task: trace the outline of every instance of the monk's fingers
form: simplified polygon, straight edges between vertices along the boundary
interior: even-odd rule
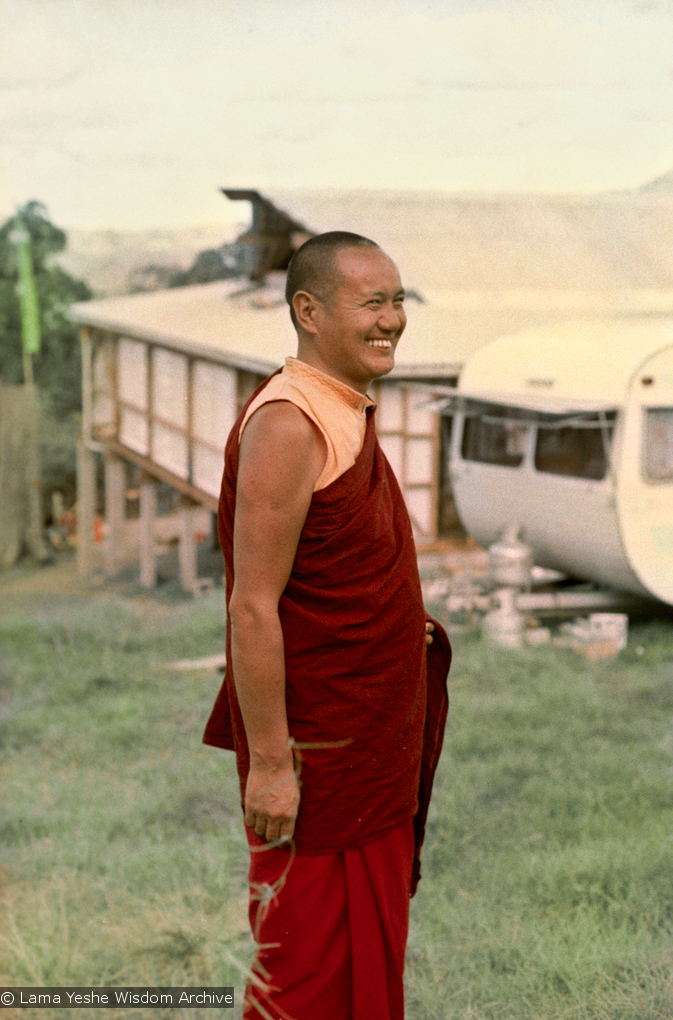
[[[245,815],[245,823],[257,836],[270,843],[272,842],[285,841],[291,837],[294,831],[294,820],[289,821],[285,818],[274,817],[265,813],[249,811]]]
[[[295,827],[298,805],[293,803],[286,806],[285,811],[276,811],[267,815],[266,837],[268,841],[287,840],[293,836]]]
[[[295,820],[293,819],[282,823],[280,827],[279,839],[289,841],[294,834],[295,824]]]
[[[280,821],[273,819],[269,819],[266,824],[265,835],[267,842],[274,842],[279,838],[280,832]]]
[[[267,823],[265,816],[259,814],[250,808],[246,808],[244,816],[245,824],[259,837],[265,838]]]

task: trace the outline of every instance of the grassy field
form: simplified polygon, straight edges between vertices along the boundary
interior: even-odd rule
[[[449,732],[432,806],[420,890],[413,903],[407,972],[408,1020],[671,1020],[673,1008],[673,624],[659,621],[633,627],[629,648],[615,661],[589,664],[565,649],[539,648],[520,654],[490,649],[473,636],[456,641]],[[50,595],[9,604],[0,581],[0,739],[0,783],[4,803],[0,820],[0,984],[234,984],[240,1000],[251,950],[245,915],[246,846],[241,827],[232,756],[201,745],[199,738],[220,680],[211,672],[183,674],[160,668],[171,659],[209,655],[223,648],[223,598],[221,590],[199,602],[165,601],[153,608],[146,597]],[[154,1010],[108,1012],[150,1020]]]

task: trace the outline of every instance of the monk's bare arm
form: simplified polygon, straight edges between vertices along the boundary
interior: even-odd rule
[[[299,803],[299,791],[295,774],[286,713],[284,646],[277,605],[288,581],[315,483],[325,463],[326,451],[323,437],[297,407],[285,401],[263,405],[249,420],[241,439],[234,528],[234,561],[235,583],[230,603],[233,669],[238,697],[250,750],[251,765],[245,792],[245,823],[267,841],[292,836]]]

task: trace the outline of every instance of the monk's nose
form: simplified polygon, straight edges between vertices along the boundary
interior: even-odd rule
[[[378,321],[378,326],[382,331],[395,333],[405,326],[406,320],[403,309],[397,309],[392,305],[384,305],[381,310],[381,314]]]

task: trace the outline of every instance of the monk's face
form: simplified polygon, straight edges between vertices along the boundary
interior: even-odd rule
[[[371,381],[390,372],[394,366],[395,349],[406,324],[406,317],[403,305],[404,293],[396,265],[381,251],[374,248],[351,248],[340,250],[335,259],[335,278],[332,288],[324,302],[319,302],[315,320],[317,332],[314,338],[315,350],[326,371],[364,394]]]

